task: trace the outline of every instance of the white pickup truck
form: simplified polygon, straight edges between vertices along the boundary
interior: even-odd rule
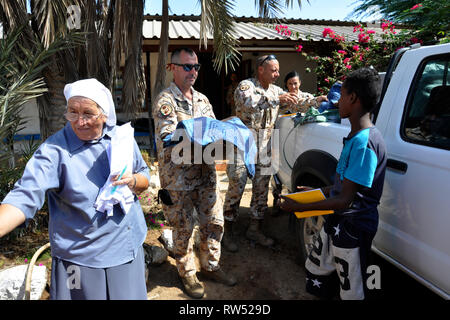
[[[387,149],[388,159],[383,194],[379,208],[379,227],[372,246],[372,250],[444,298],[450,299],[450,44],[430,46],[416,46],[399,50],[393,57],[385,75],[379,106],[373,116],[373,121],[384,137]],[[274,194],[275,200],[283,186],[293,193],[298,185],[318,187],[332,184],[343,141],[350,131],[350,123],[344,118],[341,123],[329,122],[317,122],[296,125],[293,116],[280,116],[275,127],[279,130],[279,151],[272,153],[278,157],[279,169],[274,178]],[[296,232],[302,255],[304,259],[312,247],[315,235],[323,223],[323,218],[296,219]]]

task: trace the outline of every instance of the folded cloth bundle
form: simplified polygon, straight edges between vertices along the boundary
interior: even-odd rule
[[[321,113],[313,107],[310,107],[306,113],[297,113],[295,117],[293,118],[294,122],[294,126],[303,125],[307,123],[320,122],[336,122],[340,123],[339,110],[335,109],[326,110]]]
[[[253,177],[255,173],[255,166],[257,150],[253,134],[243,123],[238,117],[232,117],[224,121],[217,120],[207,117],[196,118],[180,121],[177,126],[177,130],[173,133],[165,137],[164,142],[164,147],[174,145],[180,142],[180,138],[185,134],[191,142],[204,146],[222,140],[233,144],[243,153],[244,162],[248,171],[249,175]]]
[[[105,184],[101,189],[94,205],[97,211],[106,212],[108,216],[113,216],[113,206],[119,203],[124,213],[128,213],[134,200],[134,196],[130,189],[125,185],[112,186],[112,178],[118,175],[122,176],[126,172],[131,170],[132,173],[133,163],[134,130],[129,122],[123,125],[116,127],[114,135],[111,139],[111,143],[107,149],[107,152],[110,165],[110,174]]]

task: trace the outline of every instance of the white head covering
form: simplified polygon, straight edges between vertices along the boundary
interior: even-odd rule
[[[110,126],[116,125],[116,116],[114,103],[112,97],[110,90],[97,80],[93,78],[89,79],[85,79],[81,80],[71,83],[67,84],[64,89],[64,94],[67,101],[72,97],[77,96],[88,98],[92,100],[97,103],[107,116],[106,124]]]

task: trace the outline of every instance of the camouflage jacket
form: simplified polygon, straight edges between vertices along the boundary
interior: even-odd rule
[[[298,95],[297,93],[298,101],[298,102],[295,108],[295,112],[300,112],[304,113],[308,111],[310,107],[318,108],[320,105],[320,103],[318,103],[317,98],[312,95],[312,94],[298,90]]]
[[[253,78],[241,81],[236,89],[234,94],[236,109],[236,114],[249,129],[255,130],[258,135],[257,139],[258,143],[258,147],[260,151],[267,147],[279,113],[284,111],[299,112],[304,109],[306,105],[311,104],[311,99],[307,95],[304,100],[293,106],[283,105],[280,106],[279,96],[285,93],[283,89],[273,84],[269,85],[268,89],[264,89],[260,83],[256,78]]]
[[[153,115],[155,123],[155,132],[159,169],[159,175],[162,188],[173,190],[182,190],[186,191],[191,190],[203,185],[214,185],[216,180],[215,165],[197,164],[177,164],[172,161],[172,149],[175,147],[163,147],[163,139],[169,134],[173,133],[179,121],[200,117],[208,117],[215,118],[212,106],[206,96],[192,88],[193,99],[190,101],[184,96],[173,81],[169,87],[162,91],[155,100],[153,110]]]

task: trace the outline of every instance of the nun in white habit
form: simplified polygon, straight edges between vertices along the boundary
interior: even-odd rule
[[[147,234],[147,228],[141,207],[135,194],[148,188],[149,170],[142,157],[137,144],[133,138],[128,152],[132,152],[131,162],[119,176],[110,170],[110,161],[107,150],[111,153],[111,142],[120,128],[116,126],[115,108],[110,91],[96,79],[84,79],[65,85],[64,92],[67,102],[65,117],[67,121],[65,127],[47,139],[39,148],[27,164],[24,174],[16,183],[13,190],[7,195],[0,206],[0,238],[17,227],[28,222],[42,206],[47,197],[49,212],[49,237],[51,246],[52,262],[50,294],[51,299],[147,299],[146,287],[144,253],[142,246]],[[111,206],[108,213],[97,210],[96,202],[102,188],[108,186],[113,189],[116,185],[124,195],[129,191],[132,196],[125,211],[120,203]]]

